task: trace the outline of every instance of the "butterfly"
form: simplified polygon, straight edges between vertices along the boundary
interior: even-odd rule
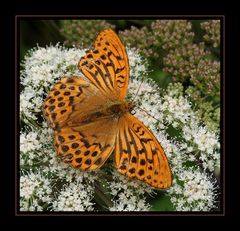
[[[124,46],[115,32],[109,28],[99,33],[91,50],[86,51],[86,54],[79,60],[78,67],[85,77],[74,76],[64,77],[57,83],[49,93],[43,104],[43,112],[48,124],[54,129],[54,143],[57,153],[63,161],[68,163],[75,168],[85,171],[98,170],[112,154],[115,158],[115,164],[117,171],[128,176],[145,182],[154,188],[163,189],[170,187],[172,183],[172,179],[170,167],[167,158],[161,145],[151,132],[141,121],[131,114],[134,104],[125,100],[127,94],[129,77],[130,75],[128,57]]]

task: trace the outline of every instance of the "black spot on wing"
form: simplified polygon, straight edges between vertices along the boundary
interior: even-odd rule
[[[144,175],[144,170],[142,168],[140,171],[139,169],[138,175],[140,176]]]

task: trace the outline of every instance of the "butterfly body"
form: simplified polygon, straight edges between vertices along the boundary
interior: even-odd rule
[[[91,112],[87,115],[81,116],[80,115],[74,123],[74,120],[70,120],[68,123],[68,126],[71,126],[77,123],[78,125],[85,124],[96,121],[98,119],[100,119],[106,117],[111,117],[114,119],[118,119],[124,115],[125,113],[129,113],[134,107],[134,103],[130,102],[122,101],[118,101],[114,102],[109,102],[102,106],[103,107],[95,111]]]
[[[115,166],[119,172],[133,178],[141,180],[156,188],[167,188],[171,186],[172,177],[167,158],[161,145],[148,128],[140,121],[130,113],[136,104],[125,100],[127,93],[129,74],[129,65],[126,50],[117,35],[112,30],[108,29],[100,33],[95,42],[93,50],[88,51],[86,55],[80,59],[79,68],[86,77],[75,76],[62,78],[49,93],[48,97],[45,100],[43,108],[44,115],[50,126],[54,129],[55,145],[57,153],[63,161],[71,164],[74,168],[78,168],[84,171],[92,171],[100,168],[113,153],[115,156]]]
[[[112,102],[114,103],[109,104],[106,110],[108,112],[111,114],[115,115],[116,116],[121,116],[125,113],[129,112],[133,109],[134,105],[130,100],[130,102],[124,101],[118,101],[116,102]]]

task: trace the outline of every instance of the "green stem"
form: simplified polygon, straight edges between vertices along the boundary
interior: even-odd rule
[[[103,189],[99,184],[95,182],[95,192],[97,195],[101,200],[102,201],[108,206],[106,207],[112,207],[113,205],[112,201],[110,200],[106,194]]]
[[[26,117],[24,118],[28,120],[30,124],[37,128],[41,129],[41,127],[38,123],[33,120]]]

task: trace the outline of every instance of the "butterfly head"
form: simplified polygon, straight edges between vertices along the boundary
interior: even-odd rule
[[[135,102],[131,101],[127,101],[126,104],[127,104],[128,112],[130,112],[135,108],[136,104]]]

